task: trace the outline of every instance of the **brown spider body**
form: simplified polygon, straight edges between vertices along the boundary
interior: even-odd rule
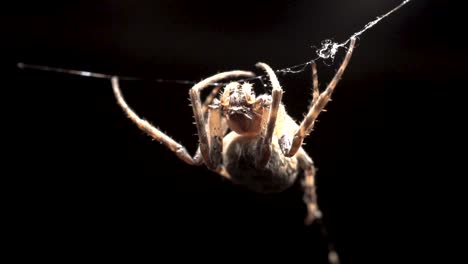
[[[314,220],[322,218],[317,203],[315,188],[315,167],[312,160],[302,147],[303,140],[312,130],[318,116],[327,104],[350,59],[355,43],[355,38],[351,38],[351,42],[346,56],[334,77],[323,92],[319,94],[316,65],[312,62],[313,89],[311,105],[306,116],[300,124],[296,123],[286,112],[285,107],[281,102],[283,91],[273,70],[265,62],[256,65],[267,72],[273,88],[271,94],[264,94],[256,97],[251,84],[245,83],[232,82],[225,86],[223,93],[219,99],[213,99],[216,91],[219,87],[215,88],[202,104],[200,96],[201,91],[214,83],[224,79],[233,78],[243,78],[256,76],[251,72],[237,70],[219,73],[203,80],[192,87],[189,92],[199,139],[199,146],[195,155],[190,156],[186,148],[136,114],[126,103],[121,93],[117,77],[112,77],[112,86],[118,103],[130,119],[142,130],[174,152],[181,160],[191,165],[205,165],[212,170],[236,183],[241,184],[252,190],[263,193],[280,192],[291,186],[296,180],[300,170],[305,171],[302,182],[304,190],[304,199],[308,213],[304,223],[311,224]],[[329,259],[331,263],[338,263],[336,252],[330,248]]]
[[[264,193],[279,192],[285,190],[293,184],[297,177],[299,170],[297,158],[295,156],[289,157],[284,156],[278,143],[280,136],[288,132],[293,133],[298,126],[286,112],[282,104],[279,106],[276,123],[271,142],[271,152],[269,161],[263,166],[259,165],[257,160],[258,150],[261,146],[262,139],[265,135],[261,133],[266,129],[262,129],[266,124],[267,119],[262,117],[268,117],[272,100],[271,96],[265,94],[260,96],[254,101],[241,100],[245,103],[241,106],[235,105],[234,109],[242,109],[241,115],[233,111],[231,103],[223,105],[222,112],[226,119],[229,127],[232,131],[225,136],[223,140],[223,166],[226,172],[226,176],[236,183],[241,184],[254,191]],[[241,94],[245,93],[242,89],[235,92]],[[253,91],[251,97],[255,97]],[[239,97],[235,94],[230,96]],[[287,129],[291,131],[284,131]]]
[[[279,104],[271,142],[270,157],[266,164],[259,164],[258,154],[264,139],[272,102],[272,97],[266,93],[256,98],[252,85],[247,83],[230,82],[225,88],[219,100],[215,99],[213,104],[208,107],[212,109],[219,109],[222,116],[231,132],[224,136],[222,144],[222,160],[220,168],[216,167],[215,171],[235,182],[244,186],[251,190],[262,193],[280,192],[291,186],[296,179],[299,171],[298,162],[295,156],[285,157],[278,143],[281,136],[293,132],[299,127],[286,112],[283,104]]]
[[[296,157],[285,158],[278,144],[273,140],[271,154],[269,162],[263,167],[259,168],[256,163],[256,151],[258,143],[258,137],[240,135],[234,132],[230,132],[225,138],[223,144],[225,149],[223,152],[224,168],[226,169],[227,175],[234,183],[241,184],[251,190],[262,193],[280,192],[290,187],[295,182],[298,172],[298,162]]]

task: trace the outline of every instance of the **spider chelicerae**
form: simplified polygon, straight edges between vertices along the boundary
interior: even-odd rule
[[[121,94],[118,77],[111,78],[113,90],[119,105],[131,120],[142,130],[174,152],[181,160],[191,165],[205,165],[213,171],[237,184],[241,184],[254,191],[263,193],[280,192],[290,187],[296,180],[301,168],[304,172],[303,186],[304,190],[304,201],[307,206],[307,214],[304,224],[310,224],[322,217],[318,207],[315,189],[315,169],[313,161],[301,146],[305,137],[311,132],[318,116],[330,100],[331,95],[335,88],[350,60],[356,39],[352,38],[346,55],[336,74],[322,93],[319,92],[316,65],[312,62],[313,96],[307,115],[299,125],[287,113],[285,107],[281,102],[283,91],[273,70],[266,63],[257,63],[256,66],[264,70],[268,75],[273,88],[271,95],[267,94],[256,96],[251,83],[245,82],[231,82],[225,86],[219,98],[215,98],[220,86],[216,87],[202,104],[200,92],[223,79],[248,78],[256,76],[252,72],[236,70],[219,73],[203,80],[192,87],[189,93],[198,132],[199,145],[193,158],[188,152],[186,148],[139,116],[129,107]],[[329,257],[331,263],[338,263],[336,251],[330,250]]]

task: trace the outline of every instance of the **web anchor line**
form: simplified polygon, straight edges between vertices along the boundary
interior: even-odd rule
[[[345,47],[352,38],[358,39],[360,35],[374,26],[382,20],[405,5],[412,0],[405,0],[394,8],[383,15],[379,16],[374,20],[368,23],[359,31],[350,36],[348,39],[341,43],[334,42],[329,39],[323,40],[321,43],[321,47],[315,51],[316,55],[315,58],[304,63],[276,70],[275,72],[281,74],[286,74],[290,73],[295,74],[304,72],[308,65],[310,65],[321,59],[324,60],[329,59],[334,60],[336,54],[340,49]],[[23,70],[26,69],[55,72],[94,78],[112,79],[114,75],[85,71],[52,67],[40,65],[28,64],[20,62],[21,63],[17,63],[17,67]],[[153,79],[152,82],[163,83],[169,83],[185,85],[194,85],[198,82],[187,80]],[[267,75],[260,75],[251,78],[243,79],[237,81],[249,81],[258,80],[264,85],[263,79]],[[144,80],[143,78],[127,76],[119,76],[119,79],[124,80]],[[210,85],[215,86],[226,85],[226,83],[213,83]]]

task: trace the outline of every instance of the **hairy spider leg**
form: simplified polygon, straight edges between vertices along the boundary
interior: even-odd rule
[[[318,80],[317,69],[315,61],[314,63],[313,61],[311,67],[312,71],[313,87],[313,97],[311,103],[312,106],[316,101],[319,95]]]
[[[113,91],[119,105],[131,121],[133,121],[137,126],[139,128],[150,136],[157,141],[163,144],[173,152],[182,160],[188,164],[193,165],[200,165],[203,163],[202,156],[198,150],[192,158],[186,149],[186,148],[177,142],[169,136],[158,129],[152,125],[146,120],[141,118],[129,107],[124,98],[122,94],[120,89],[118,77],[114,76],[111,80]]]
[[[270,108],[268,119],[266,127],[262,127],[262,136],[259,142],[257,160],[257,166],[260,168],[265,167],[269,160],[271,155],[271,145],[272,139],[281,102],[283,91],[276,76],[270,66],[264,63],[260,62],[255,65],[261,68],[268,73],[273,88],[272,93],[272,102]]]
[[[340,67],[324,92],[321,93],[314,101],[309,110],[308,113],[300,125],[298,129],[291,140],[291,135],[284,135],[280,137],[280,141],[279,143],[284,154],[288,157],[294,156],[297,152],[301,146],[305,137],[311,132],[314,126],[316,120],[321,111],[322,111],[330,100],[332,94],[337,84],[341,78],[349,62],[354,48],[356,38],[351,38],[351,42],[346,55]]]
[[[301,147],[297,154],[299,165],[304,171],[304,178],[302,184],[304,191],[303,199],[306,205],[307,209],[307,215],[303,222],[307,225],[309,225],[315,222],[320,226],[321,232],[323,236],[327,241],[328,245],[328,259],[330,264],[340,264],[338,252],[337,253],[333,244],[329,239],[327,230],[322,220],[322,214],[318,206],[315,185],[315,179],[316,169],[313,161],[309,155]]]
[[[196,84],[191,88],[189,93],[192,105],[195,120],[199,138],[199,143],[200,151],[205,163],[208,168],[213,170],[218,171],[219,164],[215,164],[211,159],[210,155],[212,143],[209,140],[209,129],[207,132],[206,122],[202,110],[202,106],[200,96],[201,91],[212,83],[217,82],[223,79],[231,78],[248,77],[252,77],[255,75],[251,72],[243,71],[235,70],[237,71],[231,71],[219,73],[207,78],[200,82]],[[221,127],[221,119],[219,119],[219,124],[215,125]],[[215,160],[215,162],[219,162],[221,160]]]
[[[121,91],[118,77],[114,76],[111,79],[112,88],[118,104],[122,109],[131,121],[136,124],[138,128],[139,128],[150,136],[155,140],[163,144],[172,151],[182,160],[188,164],[193,165],[203,165],[203,160],[201,154],[200,147],[198,147],[196,152],[192,159],[185,147],[178,143],[169,136],[158,129],[152,125],[147,121],[137,115],[134,110],[129,107],[124,98]],[[208,109],[208,105],[212,102],[214,98],[214,94],[216,94],[220,87],[215,87],[212,92],[205,100],[202,107],[203,113],[205,113]]]

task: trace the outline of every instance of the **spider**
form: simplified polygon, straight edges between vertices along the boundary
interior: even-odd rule
[[[190,89],[189,93],[199,138],[199,145],[194,156],[190,156],[186,148],[139,116],[127,104],[120,90],[118,77],[112,77],[111,81],[114,94],[118,104],[129,118],[143,131],[175,153],[181,160],[190,165],[205,165],[213,171],[237,184],[241,184],[253,191],[263,193],[280,192],[290,187],[296,181],[300,168],[305,172],[302,184],[304,191],[303,199],[307,207],[307,215],[304,221],[307,226],[323,216],[318,208],[315,187],[315,167],[312,159],[301,146],[304,140],[312,130],[317,117],[330,100],[331,95],[334,90],[350,60],[356,39],[352,38],[346,55],[336,74],[323,92],[319,93],[316,65],[312,62],[313,90],[313,98],[307,114],[299,125],[287,113],[285,107],[281,102],[283,91],[273,70],[267,64],[260,62],[255,65],[267,73],[272,85],[272,93],[256,96],[251,83],[245,82],[229,82],[224,88],[219,98],[215,98],[220,86],[216,87],[202,104],[200,92],[214,83],[225,79],[253,77],[255,73],[237,70],[222,72],[207,78],[196,84]],[[338,263],[336,252],[329,252],[330,262]]]

